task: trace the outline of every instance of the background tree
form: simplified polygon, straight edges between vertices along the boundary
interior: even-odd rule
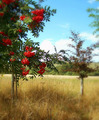
[[[88,7],[87,12],[91,13],[89,15],[89,17],[92,17],[94,19],[92,23],[90,25],[91,27],[95,27],[95,29],[93,33],[94,34],[96,34],[96,37],[99,37],[99,8],[98,7],[96,8],[89,8]],[[96,44],[97,47],[99,47],[99,40]],[[96,0],[96,2],[99,2],[99,0]]]
[[[79,76],[79,78],[81,82],[81,88],[80,92],[81,90],[81,94],[82,96],[84,92],[83,88],[84,90],[84,85],[83,81],[84,83],[84,78],[88,77],[88,73],[92,72],[93,70],[94,72],[94,69],[89,67],[89,64],[92,63],[92,52],[94,48],[94,46],[89,47],[85,48],[83,48],[83,46],[84,40],[81,40],[79,36],[80,35],[73,32],[72,33],[71,31],[72,37],[69,38],[72,40],[72,44],[68,45],[70,46],[70,48],[74,49],[71,51],[70,49],[70,55],[71,53],[70,57],[72,68],[68,70],[71,71],[72,71],[78,74]]]

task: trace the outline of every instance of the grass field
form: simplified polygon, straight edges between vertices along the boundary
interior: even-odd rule
[[[0,120],[99,120],[99,77],[89,77],[85,79],[84,84],[84,95],[82,98],[80,95],[80,83],[79,79],[77,79],[76,75],[75,77],[69,76],[56,76],[46,75],[43,79],[41,78],[37,78],[32,80],[26,81],[24,81],[20,80],[20,84],[18,88],[18,100],[14,103],[16,104],[12,104],[11,99],[11,76],[3,76],[5,77],[0,76]]]

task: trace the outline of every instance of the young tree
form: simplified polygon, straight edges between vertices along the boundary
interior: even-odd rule
[[[71,54],[70,57],[72,68],[69,70],[72,71],[78,74],[81,82],[81,87],[80,92],[82,96],[84,92],[84,78],[88,76],[88,72],[89,73],[93,71],[93,69],[89,67],[89,65],[92,61],[92,52],[94,48],[94,46],[89,47],[85,48],[83,48],[83,46],[84,40],[81,40],[79,36],[80,35],[73,32],[71,32],[72,36],[72,37],[69,38],[72,40],[72,44],[68,45],[71,46],[69,47],[73,49],[70,54]]]
[[[33,75],[38,75],[38,74],[42,75],[45,71],[46,63],[50,61],[48,61],[45,63],[40,61],[44,58],[44,51],[40,50],[39,45],[40,44],[36,42],[36,43],[31,40],[27,37],[29,31],[34,35],[32,36],[37,37],[39,36],[39,32],[42,31],[43,33],[43,28],[45,25],[44,21],[50,21],[50,16],[57,12],[56,11],[55,9],[52,10],[51,11],[49,6],[42,7],[41,4],[31,0],[0,0],[0,59],[0,70],[3,70],[10,69],[12,73],[12,97],[14,100],[14,83],[16,80],[16,92],[17,90],[17,86],[19,78],[20,77],[27,80],[27,78],[25,77],[29,72],[30,69],[33,69],[34,71]]]

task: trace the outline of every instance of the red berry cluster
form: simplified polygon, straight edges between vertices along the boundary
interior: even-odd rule
[[[12,45],[12,43],[11,39],[7,38],[4,38],[2,39],[3,43],[0,42],[0,44],[5,45],[3,46]],[[4,36],[4,37],[8,37],[8,35],[7,35],[3,32],[1,30],[0,34]],[[14,52],[12,51],[10,51],[9,55],[12,56],[14,55]],[[11,58],[10,61],[10,62],[14,62],[16,60]]]
[[[12,43],[11,39],[7,38],[3,38],[2,41],[3,43],[0,42],[0,44],[5,45],[3,46],[12,45]],[[0,34],[4,36],[4,37],[8,37],[9,36],[5,34],[5,33],[1,31]],[[10,56],[14,55],[14,52],[13,51],[10,51],[9,55],[12,55]],[[11,58],[10,61],[13,62],[16,60]]]
[[[28,52],[24,52],[24,56],[28,57],[32,57],[36,54],[34,52],[26,51]]]
[[[14,52],[12,51],[10,51],[9,55],[12,56],[14,55]],[[10,61],[10,62],[14,62],[16,60],[11,58]]]
[[[21,15],[23,16],[20,16],[20,20],[24,21],[25,17],[25,15]]]
[[[25,47],[26,52],[24,52],[24,56],[28,57],[32,57],[36,54],[33,52],[31,52],[33,48],[28,46]],[[21,63],[24,65],[29,65],[30,62],[29,61],[27,58],[25,58],[21,60]],[[23,76],[26,76],[29,72],[29,70],[26,71],[25,68],[26,67],[20,69],[23,70],[22,73]]]
[[[4,38],[2,39],[3,43],[0,43],[5,46],[10,45],[12,45],[12,43],[10,39],[8,38]],[[7,37],[9,36],[4,33],[5,32],[0,31],[0,34],[5,37]]]
[[[21,33],[22,33],[22,29],[17,30]]]
[[[27,58],[25,58],[21,60],[21,63],[25,65],[29,65],[30,62],[29,61]]]
[[[23,76],[27,76],[25,75],[29,74],[29,70],[25,71],[23,71],[22,74]]]
[[[39,16],[43,16],[44,10],[45,9],[41,9],[39,10],[31,11],[31,13],[33,13],[35,15]]]
[[[4,16],[4,12],[0,12],[0,16],[4,17],[2,16]]]
[[[25,49],[27,51],[32,51],[33,48],[28,46],[26,46]]]
[[[11,20],[14,21],[15,21],[15,17],[11,17]]]
[[[3,42],[7,45],[12,45],[12,43],[10,39],[8,38],[6,39],[2,39]]]
[[[14,55],[14,52],[12,51],[11,50],[9,55]]]
[[[4,33],[5,32],[0,31],[0,34],[6,37],[7,37],[9,36]]]
[[[26,69],[24,66],[22,69],[21,67],[22,73],[22,75],[25,76],[29,73],[29,70],[26,71],[25,69]]]
[[[11,3],[15,2],[15,0],[2,0],[2,2],[8,5]]]
[[[10,61],[13,62],[16,60],[11,58]]]
[[[43,19],[43,17],[41,16],[34,16],[32,19],[32,20],[37,22],[38,23],[42,21]]]
[[[37,72],[42,75],[45,71],[46,64],[44,62],[39,66],[40,70]]]
[[[38,23],[42,21],[44,16],[43,17],[44,11],[44,9],[39,9],[41,10],[37,10],[30,12],[34,14],[34,17],[33,15],[32,20]]]
[[[26,51],[25,53],[24,51],[24,56],[28,57],[32,57],[36,54],[33,52],[31,52],[33,48],[28,46],[27,45],[25,49]]]

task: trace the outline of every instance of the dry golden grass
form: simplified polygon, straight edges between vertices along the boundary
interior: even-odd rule
[[[18,88],[18,99],[13,105],[11,102],[11,77],[9,76],[3,76],[5,77],[0,76],[0,120],[99,120],[99,77],[90,77],[86,79],[85,78],[84,88],[85,86],[84,93],[85,93],[83,97],[80,96],[80,81],[75,77],[55,76],[46,76],[42,79],[40,78],[32,79],[34,80],[24,81],[20,80],[20,84]]]

